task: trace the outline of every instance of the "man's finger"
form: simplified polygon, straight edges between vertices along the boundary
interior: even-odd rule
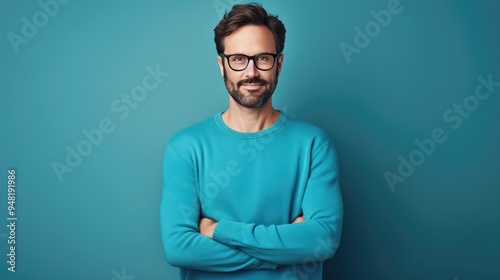
[[[305,219],[301,216],[297,217],[292,223],[293,224],[305,222]]]

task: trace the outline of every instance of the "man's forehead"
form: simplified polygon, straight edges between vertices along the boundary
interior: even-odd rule
[[[225,38],[223,43],[225,49],[225,53],[238,53],[250,55],[267,52],[272,53],[276,52],[276,48],[273,34],[268,28],[264,26],[250,25],[246,25],[236,30]]]

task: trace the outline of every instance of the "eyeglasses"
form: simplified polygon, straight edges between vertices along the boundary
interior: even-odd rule
[[[267,53],[263,53],[257,54],[253,56],[249,56],[241,54],[233,54],[229,55],[221,53],[218,54],[222,57],[226,57],[230,68],[235,71],[243,71],[248,67],[250,60],[253,60],[256,68],[263,71],[267,71],[273,68],[275,64],[276,58],[282,54],[280,53],[275,54]]]

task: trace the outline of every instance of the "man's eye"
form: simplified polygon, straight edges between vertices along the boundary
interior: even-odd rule
[[[267,56],[261,56],[257,57],[257,60],[262,62],[266,62],[269,61],[269,57]]]
[[[233,56],[231,59],[232,62],[237,62],[235,63],[244,62],[246,59],[246,57],[242,56]]]

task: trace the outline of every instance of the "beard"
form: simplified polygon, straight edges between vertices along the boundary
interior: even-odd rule
[[[224,81],[228,92],[231,96],[238,104],[247,108],[261,108],[269,99],[273,94],[277,85],[278,81],[277,69],[273,80],[267,81],[258,77],[247,79],[241,80],[236,83],[228,79],[226,69],[224,66]],[[249,95],[244,95],[240,89],[242,85],[248,83],[255,83],[262,84],[264,88],[260,90],[247,90],[249,93]]]

